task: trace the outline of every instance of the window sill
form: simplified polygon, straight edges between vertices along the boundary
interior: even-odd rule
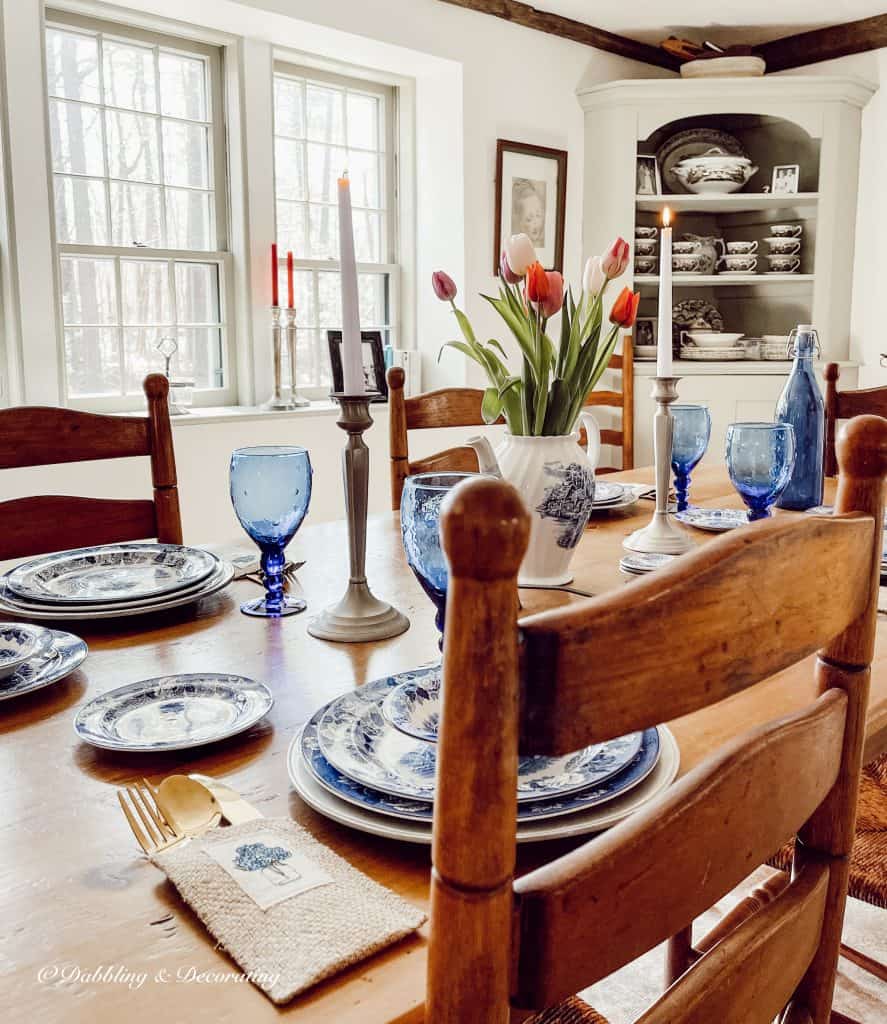
[[[309,406],[292,410],[267,410],[260,407],[248,406],[199,407],[190,409],[188,413],[172,416],[171,421],[173,427],[236,421],[241,422],[263,420],[286,420],[320,416],[325,417],[337,415],[339,411],[338,404],[328,399],[312,400]]]

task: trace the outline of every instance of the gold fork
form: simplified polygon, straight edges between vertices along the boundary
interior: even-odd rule
[[[161,812],[147,784],[138,782],[124,788],[129,802],[124,795],[124,790],[118,790],[117,795],[122,810],[136,839],[145,853],[149,855],[168,848],[186,838],[174,828]]]

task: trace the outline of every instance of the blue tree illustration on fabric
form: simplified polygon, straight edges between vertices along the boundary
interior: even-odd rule
[[[545,463],[544,472],[560,482],[545,489],[543,501],[535,508],[543,518],[550,518],[566,527],[558,534],[557,543],[561,548],[572,548],[577,545],[588,520],[593,501],[595,481],[592,473],[579,463]]]
[[[236,848],[233,860],[234,866],[242,870],[251,872],[270,870],[282,880],[271,879],[276,884],[285,884],[285,882],[297,880],[302,876],[291,869],[287,871],[282,865],[284,861],[291,857],[291,852],[280,846],[270,847],[261,842],[241,845]]]

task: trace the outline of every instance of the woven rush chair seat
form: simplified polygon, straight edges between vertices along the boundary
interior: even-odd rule
[[[574,996],[557,1005],[527,1019],[525,1024],[608,1024],[608,1021],[581,998]]]
[[[850,863],[849,895],[875,906],[887,909],[887,755],[883,755],[862,769],[856,832]],[[793,843],[786,843],[770,861],[771,865],[785,871],[791,870]]]

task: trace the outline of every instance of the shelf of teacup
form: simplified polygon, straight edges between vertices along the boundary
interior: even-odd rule
[[[409,619],[391,605],[375,597],[370,590],[365,571],[369,474],[369,452],[362,435],[373,423],[369,410],[370,401],[379,393],[369,392],[359,395],[348,395],[336,391],[329,396],[339,403],[340,409],[337,425],[349,435],[343,454],[343,472],[348,533],[350,574],[347,588],[342,598],[308,623],[308,633],[315,637],[336,642],[360,642],[378,640],[397,636],[409,628]]]
[[[678,526],[668,512],[668,496],[671,478],[671,461],[674,427],[674,421],[669,407],[677,398],[677,383],[681,378],[656,376],[653,380],[651,396],[658,403],[654,419],[654,453],[656,500],[656,507],[650,523],[628,536],[623,542],[623,547],[632,551],[671,554],[682,554],[695,546],[688,533]]]
[[[685,273],[674,271],[672,280],[673,288],[756,286],[791,285],[813,286],[814,274],[765,272],[755,273],[723,273],[711,275]],[[637,289],[658,288],[661,280],[658,275],[647,275],[635,274],[633,281]]]
[[[736,213],[748,211],[774,211],[784,209],[788,210],[814,206],[818,203],[820,196],[818,192],[794,193],[735,192],[726,194],[670,194],[656,196],[636,195],[636,208],[641,211],[659,213],[666,204],[673,212],[726,213]]]
[[[287,348],[289,358],[290,384],[290,391],[287,404],[284,408],[296,409],[309,406],[310,402],[299,394],[297,384],[297,335],[296,312],[294,307],[285,308],[286,324]]]

